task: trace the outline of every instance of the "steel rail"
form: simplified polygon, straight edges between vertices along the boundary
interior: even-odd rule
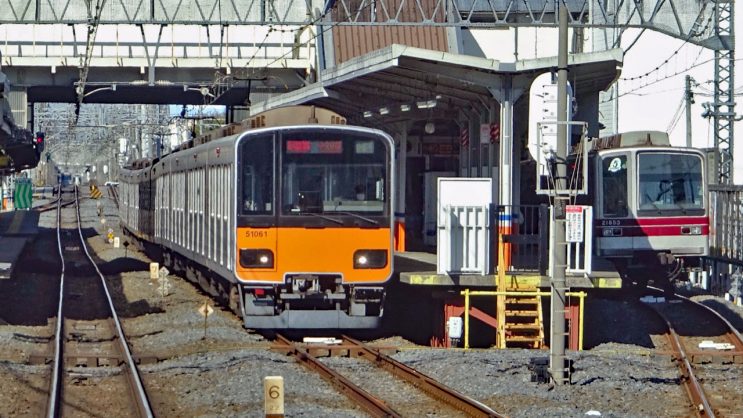
[[[727,336],[732,344],[736,346],[736,351],[743,351],[743,335],[737,330],[735,326],[724,317],[720,313],[714,309],[702,303],[694,301],[682,295],[676,294],[674,295],[679,298],[700,308],[704,309],[708,311],[714,315],[724,323],[725,323],[728,328]]]
[[[665,315],[657,309],[648,305],[644,305],[654,312],[665,322],[668,329],[667,337],[672,346],[687,394],[693,405],[696,413],[698,417],[713,418],[716,416],[714,411],[703,389],[701,384],[695,374],[686,352],[674,327]]]
[[[113,185],[108,185],[107,187],[110,195],[115,204],[117,208],[119,207],[119,203],[118,192],[117,187]]]
[[[325,379],[338,388],[345,395],[372,415],[376,417],[402,417],[400,414],[370,393],[364,390],[340,374],[326,366],[313,356],[304,351],[295,344],[281,335],[276,334],[276,339],[282,344],[286,346],[287,353],[295,357],[300,363],[317,372]]]
[[[59,299],[56,324],[55,328],[54,357],[52,371],[49,401],[47,405],[47,417],[52,418],[58,416],[60,385],[60,376],[62,368],[62,352],[63,346],[61,342],[63,325],[63,316],[62,312],[63,304],[64,279],[65,267],[61,241],[61,192],[61,183],[60,185],[60,195],[57,201],[57,226],[56,231],[58,247],[58,251],[61,267],[59,294]]]
[[[57,208],[61,199],[61,193],[60,196],[56,199],[51,202],[38,206],[34,208],[33,209],[37,211],[42,212],[48,211]]]
[[[57,206],[61,204],[61,207],[66,207],[74,203],[74,199],[73,201],[61,202],[60,204],[61,199],[61,195],[58,199],[52,202],[34,208],[34,210],[38,211],[39,212],[45,212],[51,210],[56,210]]]
[[[77,206],[77,226],[82,248],[86,256],[96,271],[101,281],[112,316],[112,320],[117,331],[119,349],[123,356],[125,366],[128,370],[127,376],[131,390],[136,401],[140,416],[150,418],[154,417],[150,403],[143,385],[137,368],[128,345],[124,332],[104,276],[90,254],[87,247],[82,231],[79,204]]]
[[[424,391],[431,396],[463,412],[472,417],[503,417],[503,416],[482,403],[471,398],[400,362],[361,342],[344,335],[343,339],[359,348],[354,355],[372,362]]]
[[[112,315],[112,319],[118,334],[118,347],[125,364],[129,371],[127,375],[133,397],[136,401],[138,410],[140,416],[150,418],[154,416],[130,351],[104,277],[88,251],[82,232],[78,194],[78,189],[76,185],[74,189],[75,199],[71,202],[76,204],[77,228],[82,247],[88,259],[95,269],[101,279]],[[55,332],[55,339],[54,358],[49,400],[46,416],[50,418],[61,416],[60,406],[61,394],[61,377],[63,366],[63,357],[64,345],[62,341],[63,335],[63,328],[64,277],[65,267],[61,239],[61,212],[62,202],[61,195],[57,207],[57,237],[58,249],[61,262],[61,269],[59,299]]]

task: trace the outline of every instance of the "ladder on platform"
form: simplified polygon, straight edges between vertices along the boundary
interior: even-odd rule
[[[507,295],[503,298],[502,321],[503,325],[502,329],[503,331],[500,336],[502,341],[499,345],[503,348],[508,348],[517,347],[538,349],[544,347],[544,332],[541,297],[537,295],[526,295]],[[516,291],[520,293],[537,292],[538,288],[526,290],[522,289],[509,289],[509,291]]]

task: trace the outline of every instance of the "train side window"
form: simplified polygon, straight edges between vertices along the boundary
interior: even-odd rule
[[[627,157],[623,155],[605,158],[602,162],[602,202],[603,206],[602,211],[604,217],[611,218],[625,217],[628,215],[627,188]]]
[[[273,215],[274,199],[274,147],[272,135],[263,135],[244,139],[241,144],[242,173],[240,175],[242,194],[240,210],[243,215]]]

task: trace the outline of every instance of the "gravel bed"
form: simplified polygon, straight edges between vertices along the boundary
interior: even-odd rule
[[[320,358],[322,363],[343,375],[359,387],[385,402],[393,409],[403,416],[425,416],[448,417],[458,417],[462,414],[446,405],[430,399],[425,393],[400,379],[381,369],[367,360],[343,357]]]
[[[739,332],[743,332],[743,307],[738,306],[723,298],[710,295],[696,295],[691,297],[692,300],[703,304],[715,310],[731,323]]]
[[[718,411],[717,416],[730,417],[735,417],[735,413],[740,414],[743,407],[743,389],[740,384],[740,380],[743,373],[743,367],[719,362],[712,362],[695,366],[695,374],[699,380],[703,382],[704,389],[706,394]]]
[[[149,259],[133,247],[116,249],[104,239],[110,227],[121,238],[114,206],[109,199],[82,201],[82,214],[87,240],[105,273],[135,355],[154,354],[165,360],[139,366],[157,416],[240,417],[263,417],[263,377],[278,375],[284,377],[286,417],[362,417],[367,415],[326,382],[288,357],[265,349],[271,343],[259,334],[248,332],[234,315],[216,305],[207,320],[207,335],[204,339],[204,318],[196,311],[209,298],[187,281],[171,273],[169,294],[163,298],[157,291],[158,283],[149,279]],[[662,324],[634,302],[616,296],[591,294],[586,300],[584,351],[567,354],[575,362],[570,385],[556,386],[532,382],[528,364],[531,358],[548,356],[549,352],[517,349],[491,350],[432,349],[411,343],[420,337],[392,335],[371,342],[379,346],[397,346],[401,350],[392,356],[511,417],[576,416],[599,413],[605,417],[666,417],[689,416],[688,402],[674,362],[658,350]],[[40,416],[45,408],[48,366],[27,366],[16,361],[44,346],[42,339],[51,335],[49,324],[54,315],[46,312],[41,320],[0,324],[0,344],[4,352],[0,367],[0,416]],[[353,359],[329,358],[322,361],[354,371],[353,379],[376,386],[380,393],[405,395],[409,405],[422,405],[405,416],[451,416],[425,407],[425,399],[411,398],[383,375],[373,372],[370,364]],[[720,386],[737,400],[740,393],[737,372],[725,365],[711,364],[704,367],[718,376]],[[743,330],[743,310],[721,299],[705,296],[694,297],[718,308]],[[87,377],[85,384],[103,394],[114,387],[106,385],[104,376],[117,370],[96,370],[102,377]],[[40,228],[54,228],[54,210],[40,215]],[[35,283],[18,291],[21,295],[49,292]],[[80,416],[107,414],[103,411],[80,412]],[[100,202],[105,223],[96,214]],[[8,362],[5,352],[15,360]]]
[[[287,356],[262,350],[240,350],[228,353],[208,353],[189,356],[141,367],[149,391],[156,393],[154,409],[163,416],[192,416],[221,417],[230,416],[263,417],[263,377],[268,376],[282,376],[284,380],[286,416],[299,417],[365,417],[365,413],[351,404],[347,399],[313,372],[307,371]]]
[[[581,416],[590,411],[598,411],[604,416],[633,417],[682,416],[686,414],[684,393],[679,388],[677,369],[670,360],[658,359],[652,355],[626,354],[620,345],[607,344],[592,352],[571,353],[570,358],[574,360],[575,370],[571,378],[572,386],[555,386],[530,382],[531,374],[527,366],[531,358],[548,356],[547,351],[517,350],[512,349],[495,351],[489,350],[456,351],[434,350],[407,350],[397,354],[393,357],[469,396],[482,401],[497,411],[513,417]]]

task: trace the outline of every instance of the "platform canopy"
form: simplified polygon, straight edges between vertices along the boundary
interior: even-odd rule
[[[356,58],[321,73],[320,82],[252,104],[251,114],[282,106],[302,104],[315,105],[333,110],[347,117],[350,123],[376,126],[421,118],[456,119],[461,111],[482,111],[493,99],[497,100],[507,90],[514,101],[527,92],[533,80],[542,73],[556,70],[557,57],[541,58],[508,63],[490,59],[429,50],[395,44]],[[577,97],[607,89],[620,75],[624,55],[620,48],[594,53],[572,54],[569,59],[569,80],[575,88]]]

